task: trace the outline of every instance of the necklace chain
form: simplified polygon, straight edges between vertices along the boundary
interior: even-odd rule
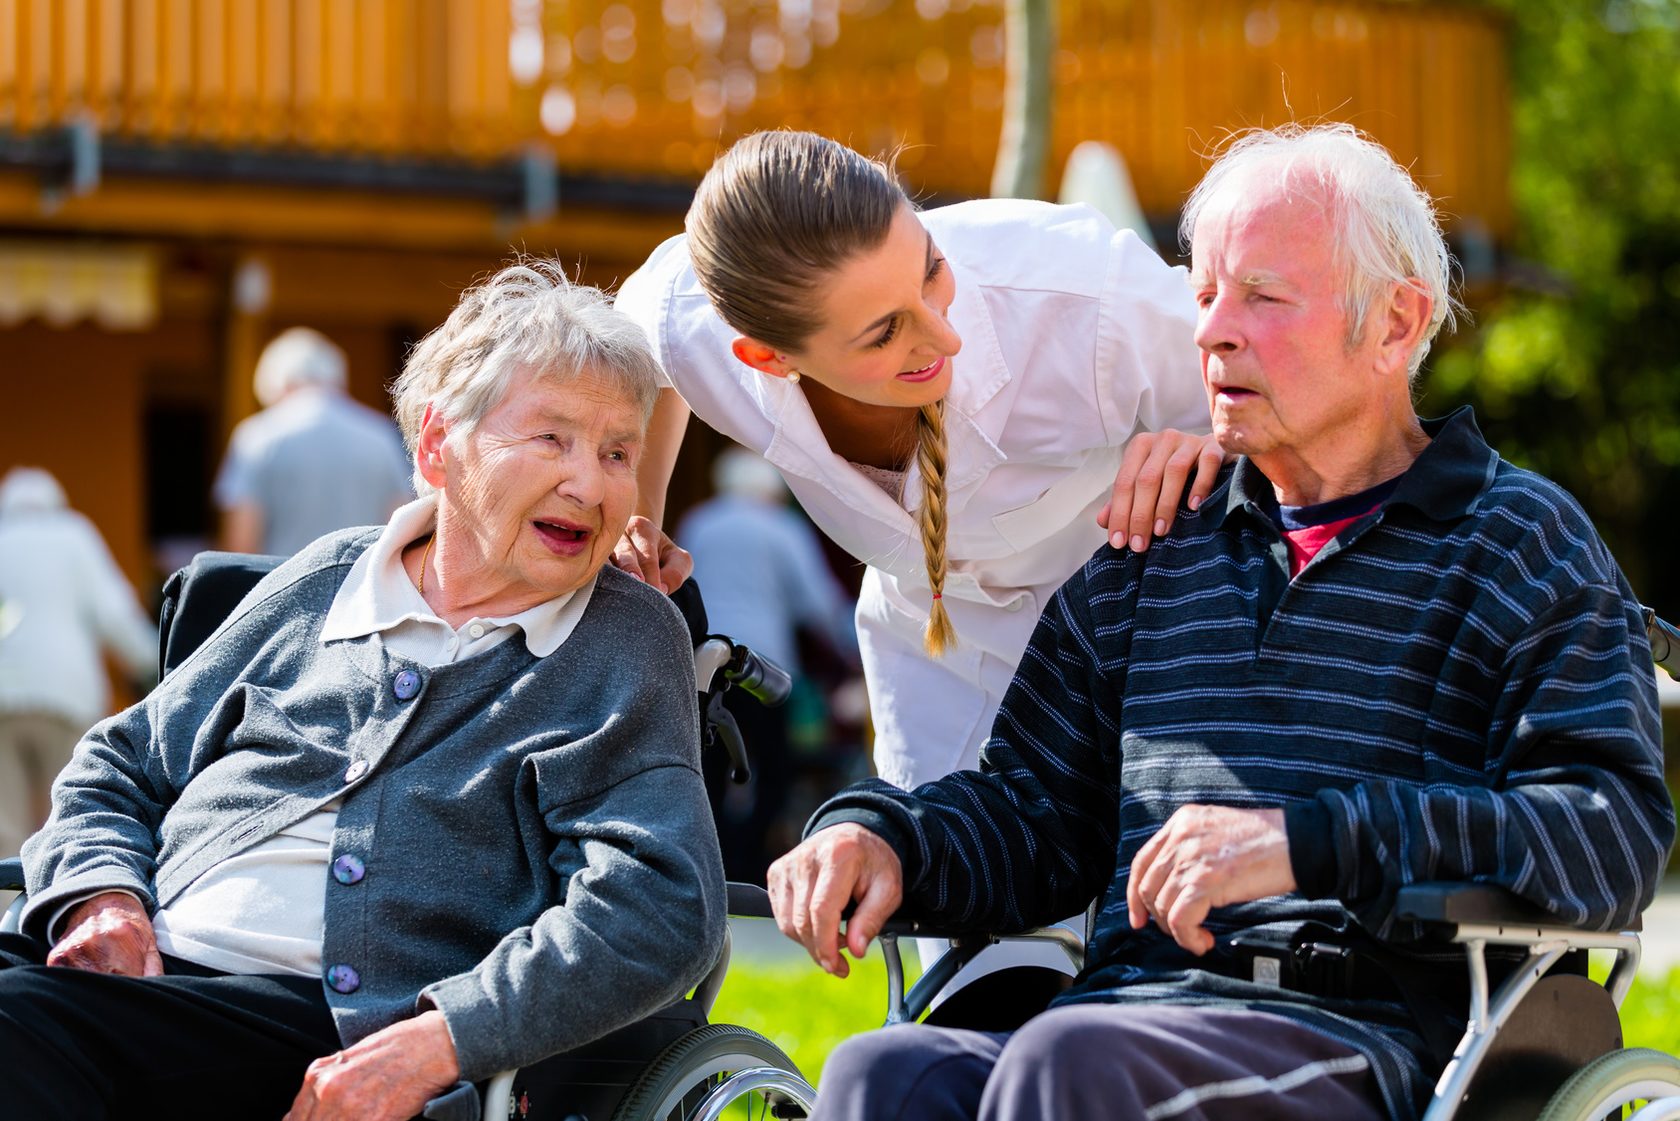
[[[424,596],[424,587],[427,563],[432,546],[435,540],[435,532],[428,540],[423,551],[418,580],[416,584],[417,590],[422,597]]]

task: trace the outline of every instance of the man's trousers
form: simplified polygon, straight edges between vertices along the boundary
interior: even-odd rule
[[[319,978],[226,975],[166,955],[164,977],[131,978],[42,965],[46,951],[38,942],[17,934],[0,934],[0,1115],[42,1121],[161,1116],[181,1119],[282,1116],[295,1097],[309,1062],[342,1048]]]
[[[891,1026],[847,1041],[833,1053],[824,1071],[813,1121],[1050,1121],[1054,1119],[1101,1118],[1107,1121],[1294,1121],[1304,1118],[1334,1118],[1338,1121],[1382,1121],[1387,1116],[1366,1058],[1331,1039],[1284,1018],[1265,1013],[1172,1005],[1080,1004],[1047,1010],[1013,1033],[991,1033],[916,1025]]]

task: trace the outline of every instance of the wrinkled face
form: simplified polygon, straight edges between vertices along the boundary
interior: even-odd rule
[[[560,383],[523,369],[513,376],[503,399],[470,431],[451,431],[445,442],[438,518],[452,554],[466,561],[476,600],[496,603],[499,615],[523,610],[585,585],[608,560],[631,515],[637,491],[635,469],[643,438],[642,415],[635,402],[600,375],[587,371]]]
[[[962,342],[945,318],[956,291],[950,268],[909,206],[901,208],[884,242],[873,250],[854,256],[829,273],[822,282],[817,316],[820,324],[799,352],[789,355],[789,365],[839,394],[869,404],[917,407],[942,399],[950,386],[950,358],[959,351]]]
[[[1200,310],[1196,335],[1216,438],[1226,451],[1254,456],[1308,450],[1371,403],[1380,381],[1372,375],[1372,345],[1368,337],[1350,348],[1341,274],[1333,251],[1329,211],[1312,197],[1288,197],[1274,185],[1257,190],[1230,189],[1230,201],[1215,199],[1199,217],[1194,231],[1190,283]]]

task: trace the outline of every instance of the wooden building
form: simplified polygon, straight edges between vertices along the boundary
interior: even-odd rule
[[[0,388],[0,470],[22,462],[49,467],[99,525],[136,585],[155,588],[160,544],[202,542],[213,530],[207,491],[229,427],[255,408],[249,381],[256,351],[277,330],[300,323],[323,329],[349,351],[355,395],[379,405],[409,343],[442,319],[462,287],[517,251],[561,256],[598,284],[619,280],[679,224],[694,183],[727,141],[749,129],[785,125],[819,130],[867,151],[899,150],[899,168],[925,200],[983,195],[997,149],[1004,83],[1003,0],[0,0]],[[1388,145],[1444,203],[1456,230],[1496,244],[1511,232],[1505,31],[1495,17],[1462,7],[1390,0],[1059,0],[1052,163],[1083,139],[1108,139],[1126,155],[1144,208],[1165,227],[1226,130],[1293,119],[1349,119]],[[672,493],[677,508],[700,491],[703,455],[691,448]]]

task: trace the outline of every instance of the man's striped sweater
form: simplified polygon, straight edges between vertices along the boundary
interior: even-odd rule
[[[907,907],[958,929],[1022,929],[1078,911],[1096,896],[1098,910],[1086,968],[1061,1001],[1237,1002],[1307,1022],[1369,1056],[1392,1116],[1414,1117],[1436,1073],[1408,1011],[1399,1002],[1331,1000],[1245,981],[1230,942],[1240,932],[1287,932],[1309,919],[1403,940],[1416,934],[1392,918],[1397,889],[1425,879],[1501,884],[1566,921],[1602,929],[1627,923],[1651,900],[1676,828],[1665,786],[1650,652],[1632,592],[1579,506],[1557,485],[1499,459],[1465,410],[1425,427],[1433,439],[1381,508],[1345,529],[1291,581],[1271,485],[1251,462],[1240,459],[1197,513],[1182,509],[1171,533],[1141,555],[1102,548],[1060,591],[1042,617],[982,755],[982,766],[903,793],[876,780],[846,791],[820,809],[810,829],[859,820],[883,835],[904,860]],[[1186,803],[1284,808],[1298,893],[1214,910],[1207,924],[1217,948],[1198,960],[1152,926],[1133,932],[1125,914],[1128,868],[1139,847]]]

